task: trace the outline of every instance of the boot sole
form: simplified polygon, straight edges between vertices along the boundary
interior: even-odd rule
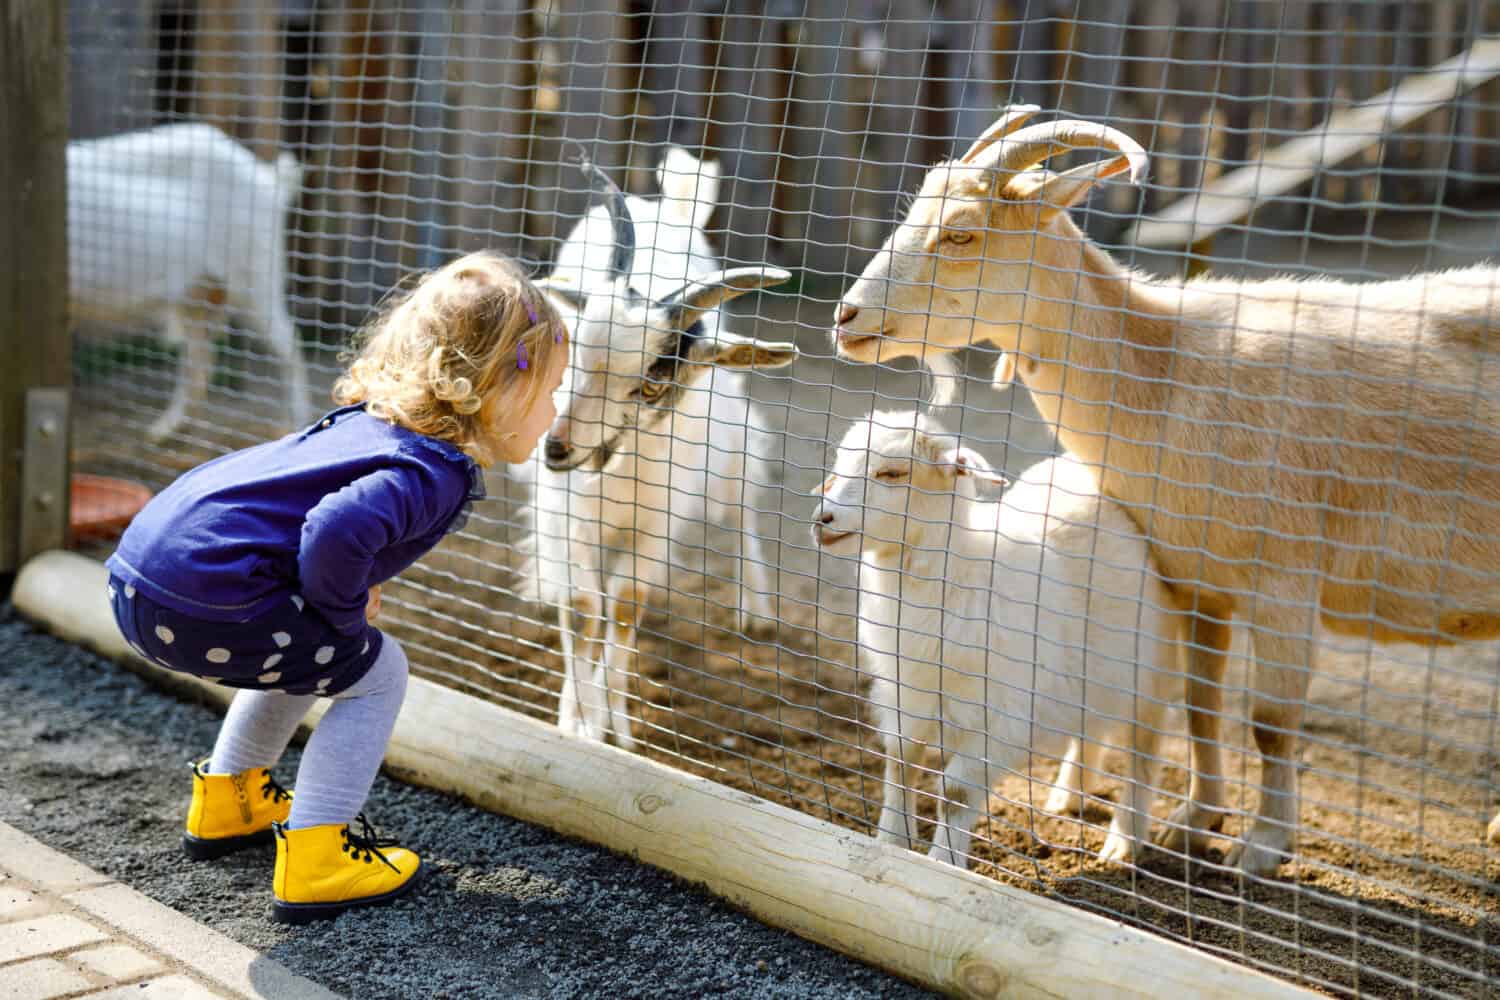
[[[347,911],[364,908],[385,905],[411,892],[426,875],[426,866],[421,864],[408,881],[384,894],[347,901],[327,903],[287,903],[273,897],[272,918],[275,922],[298,925],[334,918]]]
[[[212,860],[246,849],[270,844],[273,839],[273,832],[269,829],[242,836],[222,838],[199,838],[189,834],[184,834],[182,844],[184,852],[193,860]]]

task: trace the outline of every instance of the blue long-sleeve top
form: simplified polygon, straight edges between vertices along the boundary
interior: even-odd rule
[[[107,564],[112,573],[166,607],[207,621],[244,622],[257,617],[297,594],[341,633],[352,634],[363,628],[368,589],[399,574],[462,524],[470,502],[485,496],[478,465],[454,445],[373,418],[359,405],[335,410],[304,431],[215,459],[186,473],[150,501],[133,520]]]

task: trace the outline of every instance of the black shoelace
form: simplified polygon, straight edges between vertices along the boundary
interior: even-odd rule
[[[398,847],[398,840],[380,836],[362,812],[356,816],[354,821],[360,825],[360,833],[354,833],[349,825],[342,830],[344,840],[343,851],[369,863],[376,857],[394,872],[401,873],[399,869],[385,857],[380,848]]]
[[[266,777],[266,781],[261,787],[262,797],[271,799],[274,804],[291,798],[291,794],[271,776],[268,770]]]

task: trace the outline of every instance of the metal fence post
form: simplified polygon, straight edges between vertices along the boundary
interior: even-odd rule
[[[67,323],[67,270],[65,166],[68,118],[64,3],[60,0],[0,0],[0,137],[0,203],[0,262],[0,375],[0,572],[11,572],[38,547],[54,547],[66,544],[67,494],[53,495],[50,502],[58,504],[43,521],[55,528],[35,532],[23,546],[21,538],[22,510],[28,499],[22,469],[37,466],[36,455],[23,462],[28,425],[26,411],[28,391],[41,388],[66,389],[71,378],[71,349]],[[61,482],[66,482],[67,449],[55,449],[51,462],[62,463]],[[48,478],[57,482],[59,471],[54,468]]]

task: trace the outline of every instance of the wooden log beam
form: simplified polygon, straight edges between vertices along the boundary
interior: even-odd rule
[[[1472,48],[1358,105],[1336,112],[1322,125],[1284,143],[1249,165],[1225,175],[1159,212],[1142,219],[1124,236],[1125,241],[1148,248],[1176,248],[1198,243],[1249,215],[1257,206],[1312,179],[1320,170],[1337,164],[1385,140],[1391,134],[1476,87],[1500,75],[1500,36],[1489,36],[1479,40]]]
[[[555,728],[427,681],[413,679],[388,752],[386,767],[405,780],[454,793],[474,803],[621,852],[699,884],[763,920],[951,995],[976,998],[1064,996],[1254,998],[1313,996],[1295,986],[1131,927],[916,855],[737,790],[604,745],[565,736]],[[29,561],[15,583],[14,606],[57,634],[120,661],[150,679],[225,704],[233,690],[163,670],[134,655],[117,631],[105,591],[106,572],[100,564],[74,553],[50,552]]]

